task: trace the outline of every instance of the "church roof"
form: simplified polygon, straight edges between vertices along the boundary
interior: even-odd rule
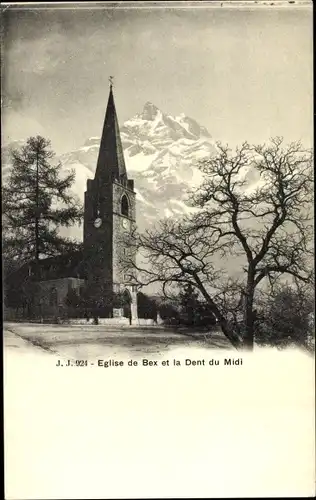
[[[74,277],[83,273],[83,267],[84,259],[82,250],[75,252],[70,252],[53,257],[40,260],[40,266],[42,273],[41,278],[51,279],[55,278]]]
[[[122,175],[126,176],[126,170],[123,151],[118,123],[112,88],[111,84],[103,128],[95,176],[105,180],[112,179],[110,180],[119,179]]]
[[[9,279],[19,281],[19,280],[31,275],[40,281],[71,277],[75,277],[84,278],[84,260],[82,251],[75,252],[71,252],[39,260],[38,264],[34,261],[23,264],[19,269],[10,274]]]

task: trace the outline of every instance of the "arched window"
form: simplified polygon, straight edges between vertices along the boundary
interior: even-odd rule
[[[56,287],[52,287],[50,290],[49,298],[49,302],[50,306],[56,306],[58,301],[56,300],[58,299],[57,295],[57,291]]]
[[[122,199],[121,200],[121,214],[125,216],[129,216],[129,205],[128,200],[126,195],[123,195]]]

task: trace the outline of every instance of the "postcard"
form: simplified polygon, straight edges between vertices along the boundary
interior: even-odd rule
[[[313,162],[312,2],[307,1],[179,2],[21,2],[2,3],[2,190],[5,482],[6,499],[165,498],[303,497],[315,495],[315,388]]]

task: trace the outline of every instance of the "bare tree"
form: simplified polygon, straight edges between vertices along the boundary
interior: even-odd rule
[[[164,292],[180,283],[190,283],[198,289],[208,303],[224,333],[234,346],[252,349],[254,341],[256,292],[263,286],[272,286],[275,281],[286,275],[303,282],[310,282],[312,275],[312,227],[310,213],[312,202],[312,151],[304,149],[299,142],[283,146],[283,138],[275,138],[267,145],[251,145],[245,143],[234,152],[228,147],[218,142],[216,155],[199,163],[204,176],[203,183],[188,197],[194,212],[180,221],[168,219],[161,221],[156,228],[141,235],[134,234],[129,237],[129,245],[136,245],[142,260],[136,267],[139,282],[144,285],[155,282],[162,283]],[[233,259],[236,265],[234,276],[228,274],[224,264]],[[134,264],[126,258],[125,269],[130,269]]]

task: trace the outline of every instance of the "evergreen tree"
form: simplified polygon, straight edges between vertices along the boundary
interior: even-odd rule
[[[77,199],[69,192],[75,177],[74,171],[61,178],[60,171],[60,165],[53,161],[55,154],[50,148],[50,141],[40,136],[28,138],[26,145],[19,150],[12,150],[11,155],[12,170],[7,184],[3,189],[3,226],[4,230],[3,249],[5,260],[22,262],[53,256],[68,251],[78,250],[80,245],[74,241],[59,234],[59,229],[82,221],[83,211]]]

